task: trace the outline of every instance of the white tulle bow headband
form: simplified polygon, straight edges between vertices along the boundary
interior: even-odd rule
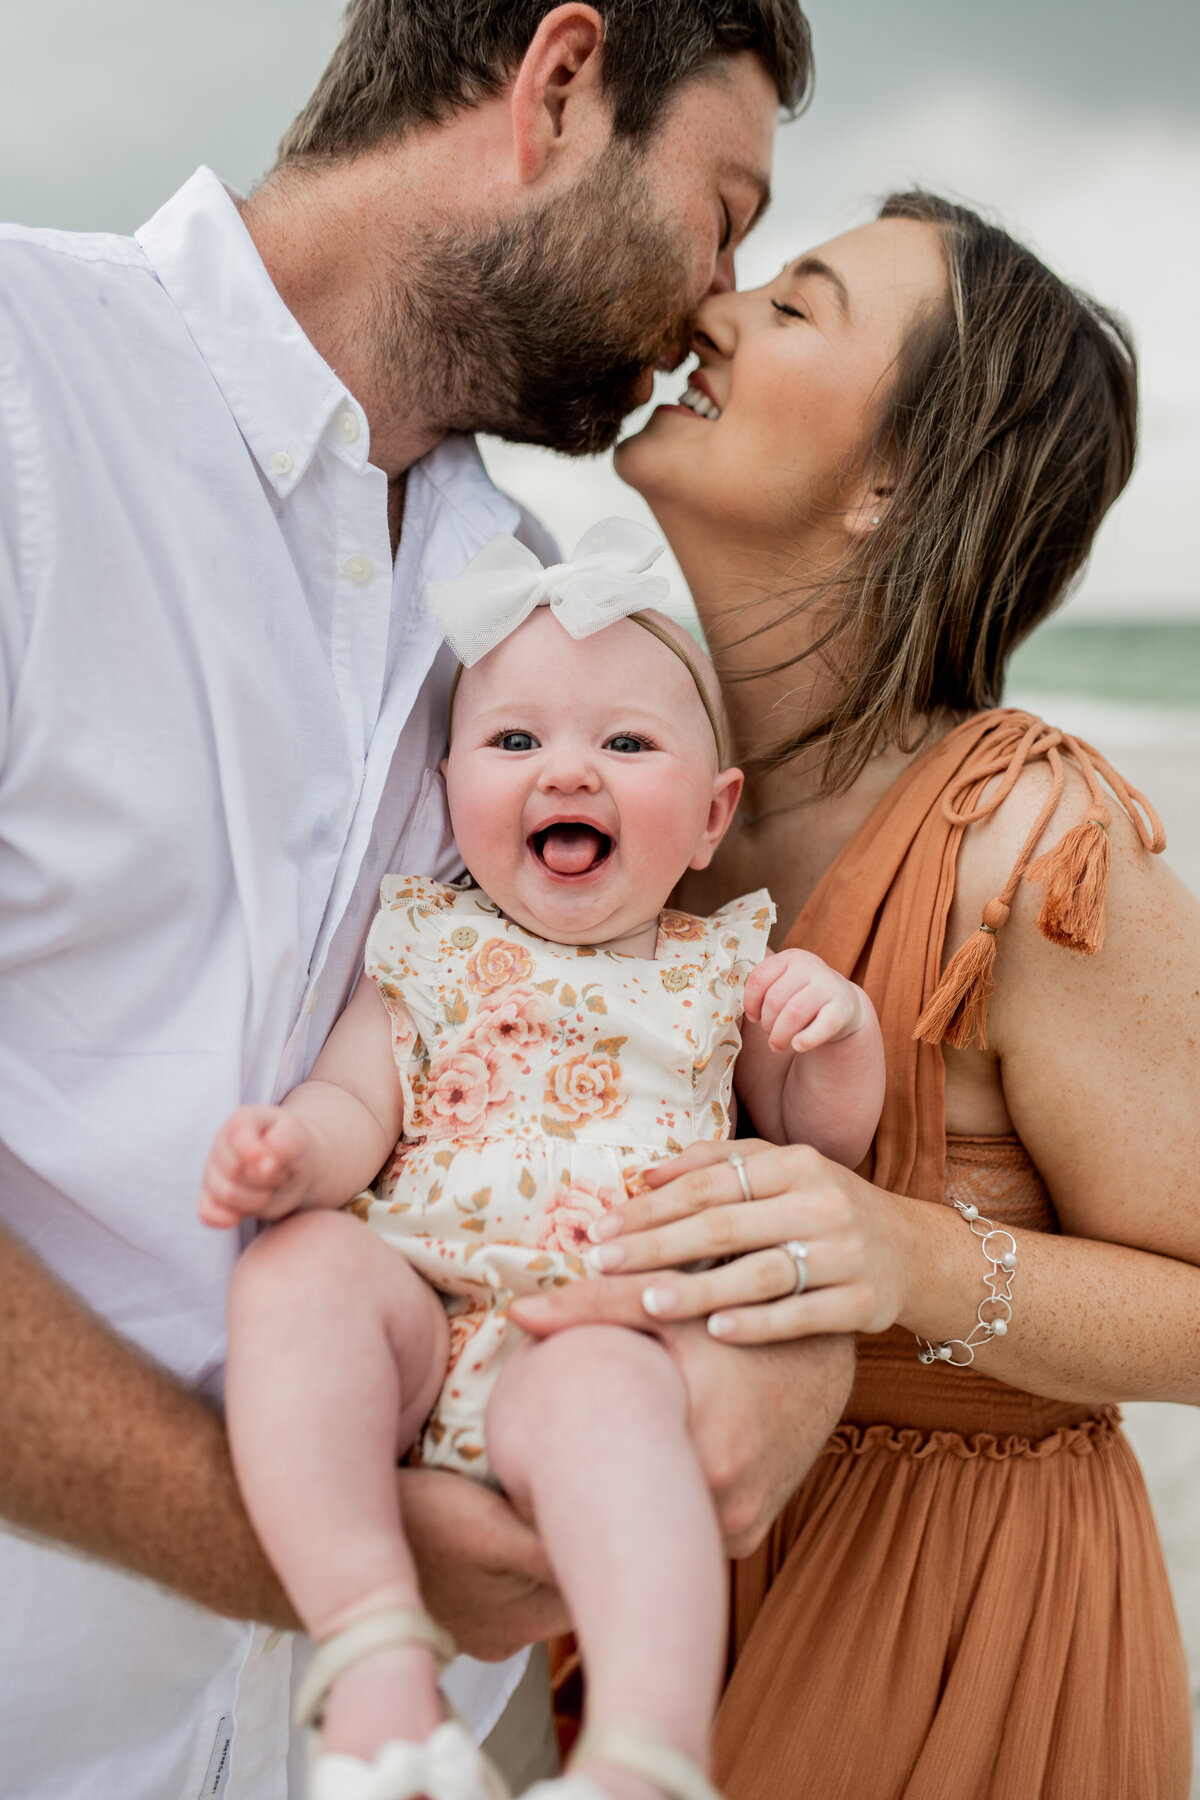
[[[645,572],[665,548],[656,534],[636,521],[611,516],[588,529],[569,561],[544,567],[534,553],[512,535],[498,534],[474,557],[459,577],[429,585],[429,607],[444,637],[463,667],[471,667],[512,633],[538,608],[546,605],[572,637],[581,640],[626,617],[663,643],[689,670],[712,727],[721,765],[725,765],[725,746],[719,715],[697,663],[662,626],[642,611],[668,598],[669,581]],[[451,708],[458,683],[457,674],[450,695]]]
[[[430,585],[430,608],[446,639],[464,666],[470,667],[522,624],[537,607],[548,605],[561,625],[579,640],[634,612],[660,603],[670,593],[667,579],[644,573],[661,554],[664,546],[650,529],[632,520],[608,518],[591,527],[582,537],[569,561],[544,567],[530,549],[509,534],[498,534],[474,557],[460,577]]]

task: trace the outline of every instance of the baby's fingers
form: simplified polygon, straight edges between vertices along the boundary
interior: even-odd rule
[[[246,1107],[231,1117],[213,1150],[221,1156],[218,1165],[230,1179],[266,1185],[274,1185],[287,1170],[298,1148],[296,1122],[280,1109]]]
[[[822,1009],[823,996],[807,984],[798,992],[791,994],[769,1022],[764,1016],[764,1029],[767,1029],[770,1047],[776,1052],[785,1053],[797,1047],[796,1038],[814,1024]]]
[[[791,1046],[796,1052],[805,1052],[840,1040],[856,1028],[859,1021],[859,1008],[852,993],[834,995],[822,1004],[814,1017],[798,1030],[792,1039]]]
[[[788,968],[787,958],[778,954],[769,954],[752,971],[746,983],[743,996],[743,1010],[746,1017],[757,1024],[762,1015],[764,1000],[770,988]]]

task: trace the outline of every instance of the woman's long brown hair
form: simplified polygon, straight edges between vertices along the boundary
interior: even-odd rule
[[[826,716],[768,750],[758,766],[775,768],[806,748],[823,746],[825,792],[849,786],[877,747],[890,742],[912,749],[938,712],[968,713],[1000,703],[1007,660],[1020,641],[1062,601],[1086,561],[1097,526],[1130,477],[1136,448],[1137,374],[1133,340],[1121,319],[1055,277],[1030,251],[968,209],[922,191],[890,195],[878,216],[915,220],[937,228],[949,273],[950,305],[916,322],[905,345],[873,453],[890,472],[879,524],[849,556],[834,585],[803,596],[796,610],[834,605],[834,622],[803,655],[819,654],[835,674],[835,698]]]

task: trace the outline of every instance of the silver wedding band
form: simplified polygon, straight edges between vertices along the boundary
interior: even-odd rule
[[[738,1179],[744,1201],[750,1202],[753,1198],[748,1177],[746,1173],[744,1159],[740,1153],[734,1151],[728,1159],[729,1166],[734,1169]]]
[[[808,1284],[809,1279],[808,1264],[809,1246],[800,1240],[789,1240],[779,1246],[793,1262],[796,1272],[796,1282],[791,1297],[803,1294]]]

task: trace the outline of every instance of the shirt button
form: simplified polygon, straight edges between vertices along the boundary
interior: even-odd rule
[[[280,476],[285,476],[292,472],[294,465],[294,460],[291,454],[285,450],[279,450],[272,454],[270,461],[270,466],[273,473]]]
[[[337,427],[340,436],[345,443],[355,443],[360,435],[360,427],[358,419],[352,411],[344,411],[338,416]]]
[[[352,582],[359,585],[364,584],[370,580],[373,574],[373,565],[367,557],[360,555],[351,555],[343,565],[343,574]]]

